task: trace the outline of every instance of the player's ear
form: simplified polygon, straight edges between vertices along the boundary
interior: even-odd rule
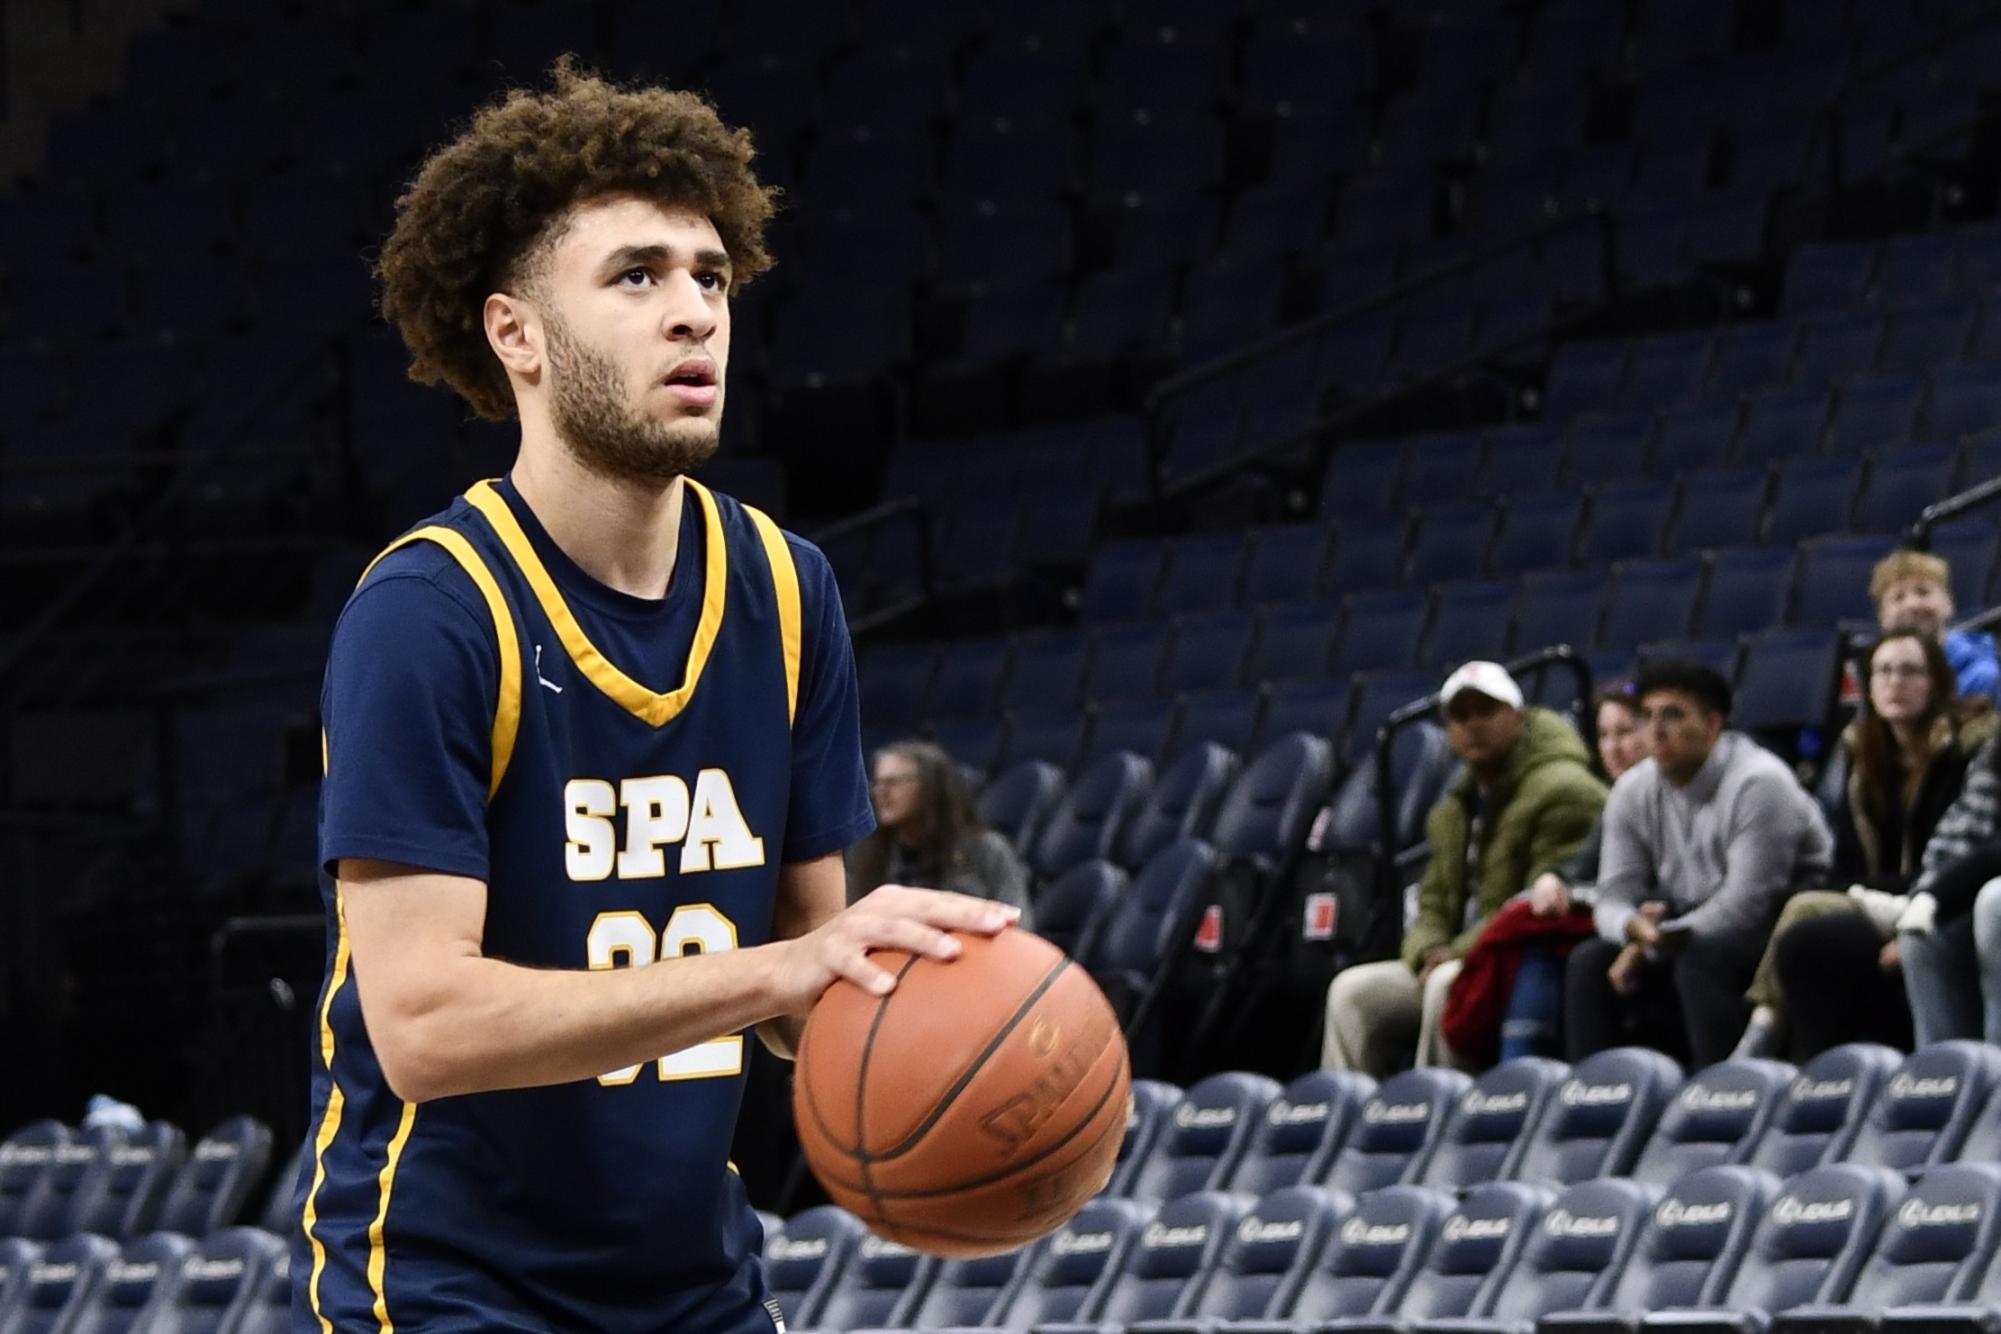
[[[531,377],[542,367],[543,335],[538,314],[529,302],[501,291],[487,296],[482,312],[484,328],[489,346],[505,368],[515,375]]]

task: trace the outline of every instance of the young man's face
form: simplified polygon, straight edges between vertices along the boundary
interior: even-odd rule
[[[1699,698],[1685,691],[1665,688],[1648,691],[1639,701],[1639,717],[1650,744],[1650,751],[1664,777],[1679,786],[1690,782],[1705,763],[1720,736],[1724,722],[1723,715],[1711,711]]]
[[[1950,592],[1941,581],[1919,576],[1896,580],[1886,589],[1878,603],[1879,625],[1882,631],[1909,629],[1936,638],[1953,615],[1954,607]]]
[[[1448,743],[1460,759],[1476,770],[1498,768],[1521,739],[1525,728],[1523,711],[1472,689],[1462,689],[1444,708]]]
[[[576,206],[549,260],[543,313],[551,414],[557,430],[585,464],[602,474],[662,482],[691,470],[713,454],[719,441],[730,336],[729,260],[715,226],[702,214],[629,196],[617,196]]]

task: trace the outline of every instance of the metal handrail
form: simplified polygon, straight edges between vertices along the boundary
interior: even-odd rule
[[[849,617],[850,635],[862,635],[892,622],[929,603],[935,594],[933,547],[929,505],[914,497],[896,497],[857,514],[825,525],[807,536],[823,549],[856,533],[866,533],[871,556],[878,531],[894,523],[908,522],[914,525],[917,536],[916,572],[918,590],[911,598]]]
[[[1905,532],[1905,545],[1918,550],[1929,550],[1932,530],[1941,523],[2001,497],[2001,477],[1995,477],[1925,507]]]
[[[1395,893],[1396,837],[1393,786],[1393,744],[1396,735],[1413,723],[1428,717],[1441,703],[1435,691],[1393,710],[1377,730],[1374,747],[1379,848],[1377,871],[1379,886],[1384,893]],[[1589,745],[1595,738],[1595,719],[1590,716],[1589,702],[1595,685],[1588,662],[1568,643],[1547,646],[1503,664],[1512,677],[1556,665],[1568,667],[1578,684],[1578,698],[1585,703],[1581,729]]]

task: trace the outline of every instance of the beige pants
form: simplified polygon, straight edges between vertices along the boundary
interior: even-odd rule
[[[1747,994],[1747,1000],[1754,1006],[1768,1006],[1784,1016],[1785,1002],[1776,974],[1775,952],[1777,939],[1791,925],[1806,918],[1841,913],[1859,913],[1860,909],[1848,894],[1838,891],[1801,891],[1788,898],[1774,927]]]
[[[1381,1079],[1401,1068],[1414,1049],[1416,1066],[1460,1066],[1443,1041],[1438,1030],[1448,989],[1462,967],[1458,959],[1448,961],[1435,968],[1423,984],[1400,959],[1353,966],[1336,975],[1329,988],[1323,1046],[1323,1068],[1360,1071]]]

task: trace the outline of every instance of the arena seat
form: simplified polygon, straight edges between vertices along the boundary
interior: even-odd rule
[[[1649,1332],[1729,1331],[1733,1334],[1763,1328],[1779,1313],[1810,1303],[1838,1302],[1846,1297],[1882,1223],[1904,1196],[1903,1178],[1886,1168],[1837,1163],[1810,1169],[1786,1182],[1773,1199],[1730,1283],[1704,1307],[1656,1309],[1640,1323]]]
[[[880,1327],[851,1329],[848,1334],[881,1334],[888,1329],[934,1329],[942,1327],[976,1327],[982,1325],[1022,1273],[1029,1246],[999,1255],[964,1259],[937,1260],[933,1279],[920,1290],[912,1288],[892,1312],[889,1324]]]
[[[1409,521],[1399,514],[1394,517],[1348,518],[1341,521],[1332,554],[1322,574],[1319,590],[1337,596],[1353,590],[1387,589],[1396,586],[1402,570]]]
[[[1597,642],[1606,648],[1621,649],[1653,638],[1682,636],[1690,631],[1703,573],[1701,563],[1694,557],[1623,562],[1615,567],[1605,615]]]
[[[1141,867],[1123,894],[1116,899],[1093,948],[1093,976],[1112,996],[1124,1023],[1132,1022],[1191,934],[1204,897],[1220,863],[1213,847],[1199,839],[1180,839],[1168,845]]]
[[[1079,631],[1046,630],[1017,635],[1010,658],[1010,670],[1000,697],[1003,709],[1050,705],[1074,707],[1082,701],[1084,673],[1088,659],[1087,641]]]
[[[1053,1234],[1036,1243],[1024,1261],[1021,1277],[1002,1295],[988,1315],[989,1328],[1028,1329],[1046,1323],[1090,1318],[1102,1307],[1103,1296],[1121,1272],[1127,1256],[1152,1216],[1146,1208],[1130,1200],[1101,1196],[1085,1205],[1074,1218]]]
[[[771,1296],[787,1314],[787,1321],[808,1328],[817,1317],[828,1292],[832,1290],[865,1230],[858,1219],[832,1204],[813,1207],[787,1219],[783,1232],[766,1238],[763,1256],[766,1283]]]
[[[1243,666],[1255,632],[1255,618],[1251,612],[1233,608],[1195,613],[1178,613],[1175,634],[1160,679],[1160,692],[1170,696],[1197,690],[1233,688],[1243,685]]]
[[[1787,1063],[1754,1059],[1733,1059],[1713,1065],[1690,1077],[1668,1101],[1629,1174],[1636,1180],[1667,1186],[1702,1168],[1730,1163],[1749,1151],[1756,1143],[1796,1070]]]
[[[1701,608],[1695,620],[1694,633],[1699,638],[1733,637],[1784,622],[1795,578],[1797,560],[1791,550],[1775,547],[1744,547],[1716,551],[1710,555],[1708,580]]]
[[[1367,1101],[1319,1184],[1357,1195],[1418,1176],[1453,1107],[1473,1083],[1461,1072],[1435,1068],[1422,1068],[1401,1073],[1382,1083]]]
[[[1569,565],[1582,514],[1582,500],[1574,493],[1511,494],[1504,503],[1500,525],[1488,554],[1487,573],[1494,577],[1505,577]]]
[[[262,1230],[281,1236],[287,1236],[300,1217],[295,1204],[303,1166],[310,1159],[312,1144],[310,1140],[303,1140],[274,1173],[255,1222]]]
[[[2001,1050],[1981,1041],[1958,1040],[1932,1043],[1906,1058],[1887,1080],[1869,1108],[1861,1128],[1842,1156],[1849,1163],[1881,1166],[1912,1174],[1922,1167],[1953,1159],[2001,1074]]]
[[[1149,1320],[1183,1315],[1200,1297],[1216,1271],[1218,1259],[1235,1235],[1239,1221],[1254,1202],[1245,1196],[1216,1191],[1198,1191],[1166,1202],[1138,1231],[1111,1280],[1068,1321],[1038,1320],[1033,1327],[1041,1334],[1101,1334],[1105,1328],[1121,1329]]]
[[[1829,1049],[1802,1068],[1782,1092],[1755,1145],[1740,1161],[1785,1178],[1822,1163],[1840,1161],[1856,1137],[1879,1091],[1902,1060],[1898,1052],[1878,1044],[1852,1043]]]
[[[976,807],[981,823],[1005,836],[1018,852],[1032,846],[1042,824],[1057,803],[1063,788],[1063,774],[1056,766],[1037,760],[1026,760],[1001,771],[981,789],[976,799]]]
[[[99,1207],[105,1194],[106,1176],[100,1169],[110,1145],[123,1139],[122,1132],[82,1135],[54,1146],[53,1162],[35,1196],[27,1203],[16,1223],[16,1234],[50,1242],[76,1233],[75,1220]]]
[[[1109,1196],[1124,1196],[1159,1139],[1164,1135],[1174,1107],[1183,1098],[1183,1090],[1175,1085],[1159,1080],[1137,1079],[1132,1082],[1132,1105],[1112,1175],[1103,1193]]]
[[[1475,578],[1483,572],[1486,551],[1497,524],[1497,512],[1490,500],[1478,499],[1434,503],[1417,512],[1416,528],[1403,574],[1403,582],[1421,589],[1436,584]]]
[[[1467,1189],[1480,1183],[1512,1177],[1514,1162],[1554,1090],[1570,1071],[1562,1062],[1536,1057],[1524,1057],[1493,1066],[1455,1099],[1420,1171],[1404,1179],[1410,1183],[1450,1191]]]
[[[1219,856],[1231,862],[1254,862],[1266,875],[1283,865],[1302,844],[1308,823],[1325,798],[1333,776],[1332,747],[1321,737],[1295,732],[1272,740],[1235,776],[1215,813],[1210,838]]]
[[[1238,767],[1236,756],[1221,746],[1201,742],[1184,750],[1160,771],[1146,797],[1122,829],[1116,859],[1127,868],[1142,865],[1160,850],[1180,837],[1205,837]]]
[[[920,1301],[936,1271],[936,1262],[908,1247],[869,1233],[862,1236],[831,1286],[825,1289],[810,1326],[835,1330],[885,1325],[910,1296]]]
[[[1846,1299],[1830,1304],[1808,1303],[1774,1315],[1771,1327],[1775,1334],[1855,1334],[1886,1327],[1881,1316],[1890,1309],[1909,1308],[1950,1302],[1971,1289],[1989,1267],[1997,1239],[1997,1208],[2001,1208],[2001,1166],[1971,1163],[1940,1163],[1928,1168],[1884,1224]]]
[[[1236,592],[1249,550],[1242,537],[1233,534],[1201,534],[1181,538],[1169,544],[1164,569],[1155,590],[1155,607],[1168,614],[1179,615],[1227,611],[1239,605]]]
[[[1085,676],[1085,697],[1092,702],[1119,699],[1152,699],[1157,696],[1172,629],[1166,621],[1101,623],[1091,633],[1090,665]]]
[[[1514,652],[1525,653],[1547,646],[1566,644],[1581,650],[1598,641],[1598,628],[1607,598],[1608,580],[1603,571],[1544,570],[1526,574],[1520,579],[1515,607],[1512,645]]]
[[[1351,1214],[1353,1199],[1309,1186],[1290,1186],[1260,1197],[1236,1226],[1199,1298],[1175,1317],[1129,1323],[1130,1334],[1210,1334],[1238,1328],[1240,1323],[1271,1317],[1290,1305],[1291,1292],[1303,1281],[1331,1231]]]
[[[0,1236],[20,1235],[27,1220],[49,1188],[58,1148],[71,1143],[75,1137],[70,1128],[58,1121],[48,1118],[23,1127],[0,1142]]]
[[[1302,1074],[1283,1087],[1265,1109],[1244,1152],[1225,1184],[1231,1190],[1262,1196],[1286,1186],[1317,1181],[1325,1174],[1332,1156],[1359,1115],[1363,1104],[1377,1088],[1375,1080],[1355,1072],[1315,1070]]]
[[[107,1239],[83,1234],[49,1245],[37,1260],[29,1264],[18,1295],[13,1300],[11,1309],[0,1320],[0,1334],[50,1334],[70,1330],[100,1285],[106,1271],[118,1258],[118,1247]]]
[[[1825,533],[1847,530],[1864,471],[1857,459],[1804,456],[1785,460],[1773,467],[1773,496],[1765,534],[1770,542],[1790,544]]]
[[[1101,699],[1090,704],[1080,761],[1087,764],[1105,755],[1120,752],[1134,755],[1152,764],[1157,764],[1167,743],[1172,721],[1172,705],[1162,699]]]
[[[1385,669],[1406,669],[1413,666],[1428,611],[1427,595],[1415,589],[1382,589],[1351,594],[1344,600],[1343,629],[1331,660],[1331,669],[1338,674]]]
[[[1040,890],[1033,899],[1032,929],[1089,969],[1094,961],[1098,934],[1113,905],[1129,881],[1126,872],[1109,862],[1096,859],[1075,865]]]
[[[983,639],[958,641],[941,647],[924,706],[926,717],[971,717],[993,711],[997,705],[1002,680],[1008,664],[1007,645],[1000,640]]]
[[[40,1244],[23,1238],[0,1235],[0,1321],[4,1321],[10,1313],[18,1296],[25,1292],[27,1271],[39,1258],[43,1249]]]
[[[1122,1185],[1121,1195],[1143,1202],[1169,1201],[1196,1191],[1220,1189],[1228,1181],[1264,1119],[1265,1112],[1281,1089],[1274,1079],[1242,1072],[1224,1072],[1208,1077],[1188,1087],[1169,1112],[1154,1145]]]
[[[1924,393],[1924,381],[1916,374],[1896,373],[1886,357],[1886,374],[1849,380],[1838,387],[1837,405],[1827,436],[1826,451],[1835,456],[1858,457],[1868,452],[1879,452],[1908,444],[1914,435],[1916,418]]]
[[[107,1147],[97,1170],[101,1181],[79,1187],[76,1213],[70,1218],[68,1231],[93,1233],[120,1241],[140,1235],[151,1227],[165,1195],[186,1158],[185,1134],[177,1127],[162,1121],[151,1121],[141,1133]]]
[[[1674,500],[1673,488],[1666,482],[1632,481],[1605,484],[1593,489],[1588,517],[1577,538],[1576,559],[1593,566],[1655,556],[1662,550]]]
[[[1559,1194],[1535,1224],[1502,1285],[1495,1292],[1482,1315],[1419,1320],[1412,1327],[1426,1334],[1531,1334],[1538,1317],[1549,1312],[1595,1308],[1612,1291],[1659,1195],[1658,1188],[1620,1178],[1580,1181]]]
[[[1470,659],[1491,658],[1509,639],[1516,589],[1510,581],[1464,581],[1435,588],[1429,618],[1430,625],[1419,652],[1419,666],[1443,673]]]
[[[164,1233],[125,1242],[116,1256],[106,1263],[100,1281],[93,1287],[67,1328],[68,1334],[112,1334],[135,1329],[152,1329],[161,1311],[172,1303],[184,1279],[184,1268],[195,1247],[186,1237]]]
[[[1344,1334],[1391,1334],[1435,1320],[1486,1316],[1551,1199],[1549,1191],[1515,1182],[1489,1182],[1470,1189],[1444,1221],[1391,1316],[1378,1314],[1341,1317],[1317,1323],[1317,1329]]]
[[[1041,877],[1053,877],[1084,861],[1111,856],[1126,821],[1141,806],[1153,782],[1152,765],[1137,756],[1118,752],[1095,760],[1078,773],[1050,813],[1029,860],[1032,869]]]
[[[1626,1176],[1669,1099],[1681,1082],[1680,1065],[1658,1051],[1628,1046],[1599,1052],[1570,1068],[1532,1124],[1506,1171],[1511,1177],[1534,1184],[1561,1187],[1598,1177]]]

